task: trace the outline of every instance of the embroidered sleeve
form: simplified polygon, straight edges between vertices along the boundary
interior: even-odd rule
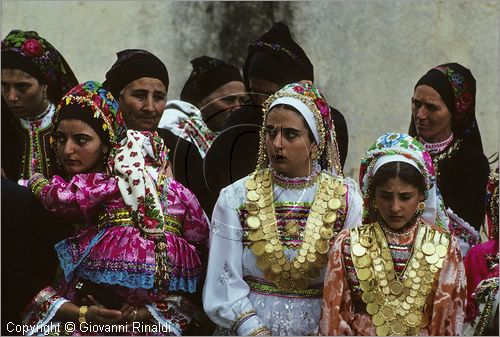
[[[237,335],[248,335],[257,329],[264,327],[259,317],[255,314],[253,306],[248,298],[250,288],[243,278],[243,257],[242,230],[238,214],[237,187],[231,186],[222,190],[213,212],[209,260],[205,285],[203,293],[203,304],[205,312],[215,323],[225,328],[232,329]]]
[[[68,182],[59,176],[55,176],[43,186],[39,194],[39,198],[46,209],[57,214],[67,217],[71,220],[78,220],[82,218],[86,220],[90,219],[96,214],[97,208],[102,202],[119,193],[115,179],[102,173],[93,173],[91,174],[82,174],[76,175]]]
[[[330,336],[354,335],[351,327],[354,319],[351,294],[349,283],[347,279],[342,257],[343,245],[344,241],[349,235],[349,230],[345,229],[339,233],[333,244],[329,258],[324,285],[324,289],[322,306],[320,324],[320,334]]]
[[[160,324],[169,328],[170,332],[178,336],[183,335],[190,323],[196,318],[197,310],[193,304],[184,296],[178,295],[168,295],[163,296],[153,303],[146,305],[153,318]]]
[[[27,335],[39,334],[46,331],[44,327],[46,325],[51,321],[60,307],[68,300],[58,295],[52,287],[47,287],[39,292],[36,296],[30,303],[24,311],[22,320],[24,325],[32,327],[30,331],[28,331]]]

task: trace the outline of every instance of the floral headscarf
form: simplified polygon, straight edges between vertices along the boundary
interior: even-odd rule
[[[43,83],[47,84],[47,94],[49,101],[56,104],[66,92],[78,84],[78,82],[73,72],[61,54],[46,40],[33,31],[12,30],[1,43],[2,61],[2,69],[7,68],[20,69],[29,73]]]
[[[117,179],[119,188],[122,196],[125,202],[131,209],[131,213],[136,223],[147,236],[154,237],[162,237],[164,221],[162,205],[156,189],[156,180],[160,179],[165,174],[168,163],[168,149],[165,145],[162,139],[156,132],[128,130],[127,135],[114,149],[109,163],[111,170]]]
[[[408,135],[399,133],[386,133],[378,138],[376,142],[370,147],[361,162],[359,181],[360,187],[363,194],[364,203],[363,222],[368,222],[372,220],[368,218],[372,213],[371,184],[374,173],[374,169],[379,159],[390,155],[394,158],[384,158],[385,162],[397,161],[401,161],[401,156],[413,163],[423,175],[426,187],[424,192],[425,206],[422,216],[428,223],[436,225],[443,228],[448,229],[449,220],[445,212],[444,204],[437,190],[435,174],[431,157],[424,149],[423,145],[419,143],[416,139]]]
[[[56,112],[53,117],[53,133],[51,137],[51,143],[55,144],[55,137],[58,125],[61,120],[65,118],[73,118],[83,120],[93,127],[105,143],[109,143],[113,148],[124,135],[125,129],[125,124],[117,102],[109,91],[103,88],[101,83],[94,81],[88,81],[78,85],[70,90],[67,94],[63,96],[56,109]]]
[[[318,89],[310,83],[300,82],[286,85],[266,100],[263,105],[264,116],[263,121],[263,126],[260,133],[260,143],[257,169],[261,169],[267,160],[267,153],[265,149],[265,128],[267,121],[267,117],[272,107],[278,104],[284,104],[291,105],[303,115],[313,134],[318,146],[318,157],[320,157],[320,164],[322,168],[338,176],[342,176],[342,170],[340,162],[338,147],[336,140],[335,127],[331,117],[330,108],[324,97]]]
[[[470,136],[471,141],[482,150],[482,144],[475,113],[476,85],[476,81],[470,70],[457,63],[447,63],[435,67],[428,71],[417,83],[416,87],[423,84],[431,86],[439,93],[452,115],[452,130],[455,136],[460,139]],[[412,117],[409,134],[413,136],[416,136],[416,128]]]

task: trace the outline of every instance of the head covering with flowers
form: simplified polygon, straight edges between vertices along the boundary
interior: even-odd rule
[[[263,124],[260,134],[260,143],[257,169],[261,169],[267,160],[267,156],[265,148],[265,128],[267,121],[267,117],[272,108],[279,104],[290,105],[302,114],[313,134],[318,147],[318,156],[322,169],[326,170],[335,175],[342,176],[342,170],[340,162],[338,147],[336,140],[335,127],[331,115],[330,107],[317,87],[307,82],[290,83],[285,86],[267,99],[264,103],[263,109],[264,113]]]
[[[47,97],[52,103],[56,104],[66,92],[78,84],[76,77],[64,58],[48,41],[38,35],[37,32],[32,31],[12,30],[1,42],[2,69],[19,69],[24,71],[35,77],[42,83],[47,84]]]
[[[125,124],[117,102],[109,91],[103,88],[101,83],[94,81],[88,81],[72,88],[67,94],[63,96],[57,107],[53,119],[53,134],[51,138],[51,143],[55,143],[55,136],[58,124],[65,119],[78,119],[84,121],[92,127],[100,137],[103,143],[108,144],[112,147],[124,136],[125,128]]]
[[[386,133],[378,138],[376,142],[370,147],[361,162],[359,180],[360,187],[363,194],[364,202],[363,223],[372,222],[371,214],[374,214],[372,207],[374,206],[371,199],[372,191],[371,182],[376,170],[377,162],[382,159],[385,163],[396,161],[405,161],[417,168],[424,178],[426,188],[424,193],[425,201],[425,208],[421,217],[429,223],[437,225],[442,228],[448,229],[449,222],[442,199],[437,188],[435,174],[432,160],[430,156],[424,149],[423,145],[414,138],[406,134],[398,133]]]
[[[452,129],[454,136],[460,139],[469,138],[474,145],[482,150],[482,142],[477,123],[475,111],[476,95],[476,81],[470,70],[457,63],[445,63],[437,66],[429,70],[425,75],[420,78],[415,87],[422,85],[428,85],[438,92],[452,115]],[[409,134],[415,136],[416,134],[416,128],[412,117]]]

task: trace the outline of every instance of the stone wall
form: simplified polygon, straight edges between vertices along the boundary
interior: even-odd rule
[[[302,45],[315,67],[316,84],[321,88],[330,103],[345,115],[350,135],[349,153],[345,173],[357,180],[359,161],[366,149],[378,136],[387,131],[407,132],[410,116],[410,100],[415,82],[432,66],[447,62],[458,62],[470,68],[477,80],[477,115],[486,154],[490,155],[498,151],[499,137],[499,63],[499,21],[500,5],[498,0],[441,1],[405,0],[277,2],[186,2],[160,1],[15,1],[3,0],[1,18],[2,38],[12,29],[34,30],[51,42],[63,54],[81,82],[91,79],[102,81],[105,73],[115,61],[117,51],[128,48],[145,48],[156,54],[167,64],[171,79],[169,99],[177,98],[191,68],[189,60],[204,54],[222,58],[242,67],[248,45],[271,26],[272,22],[280,20],[289,24],[295,39]]]

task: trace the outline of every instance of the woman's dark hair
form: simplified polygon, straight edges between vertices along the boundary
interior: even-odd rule
[[[399,178],[407,183],[412,185],[418,189],[420,193],[425,193],[425,181],[424,176],[420,173],[418,169],[412,165],[408,163],[399,161],[393,161],[395,162],[390,162],[383,165],[379,168],[372,178],[372,181],[370,185],[370,197],[373,197],[375,192],[376,187],[381,185],[385,183],[390,179],[395,178]]]
[[[311,129],[303,115],[294,107],[290,105],[286,104],[278,104],[274,106],[273,106],[270,112],[276,108],[285,108],[293,111],[300,117],[308,132],[308,137],[311,143],[316,143],[314,136]]]

